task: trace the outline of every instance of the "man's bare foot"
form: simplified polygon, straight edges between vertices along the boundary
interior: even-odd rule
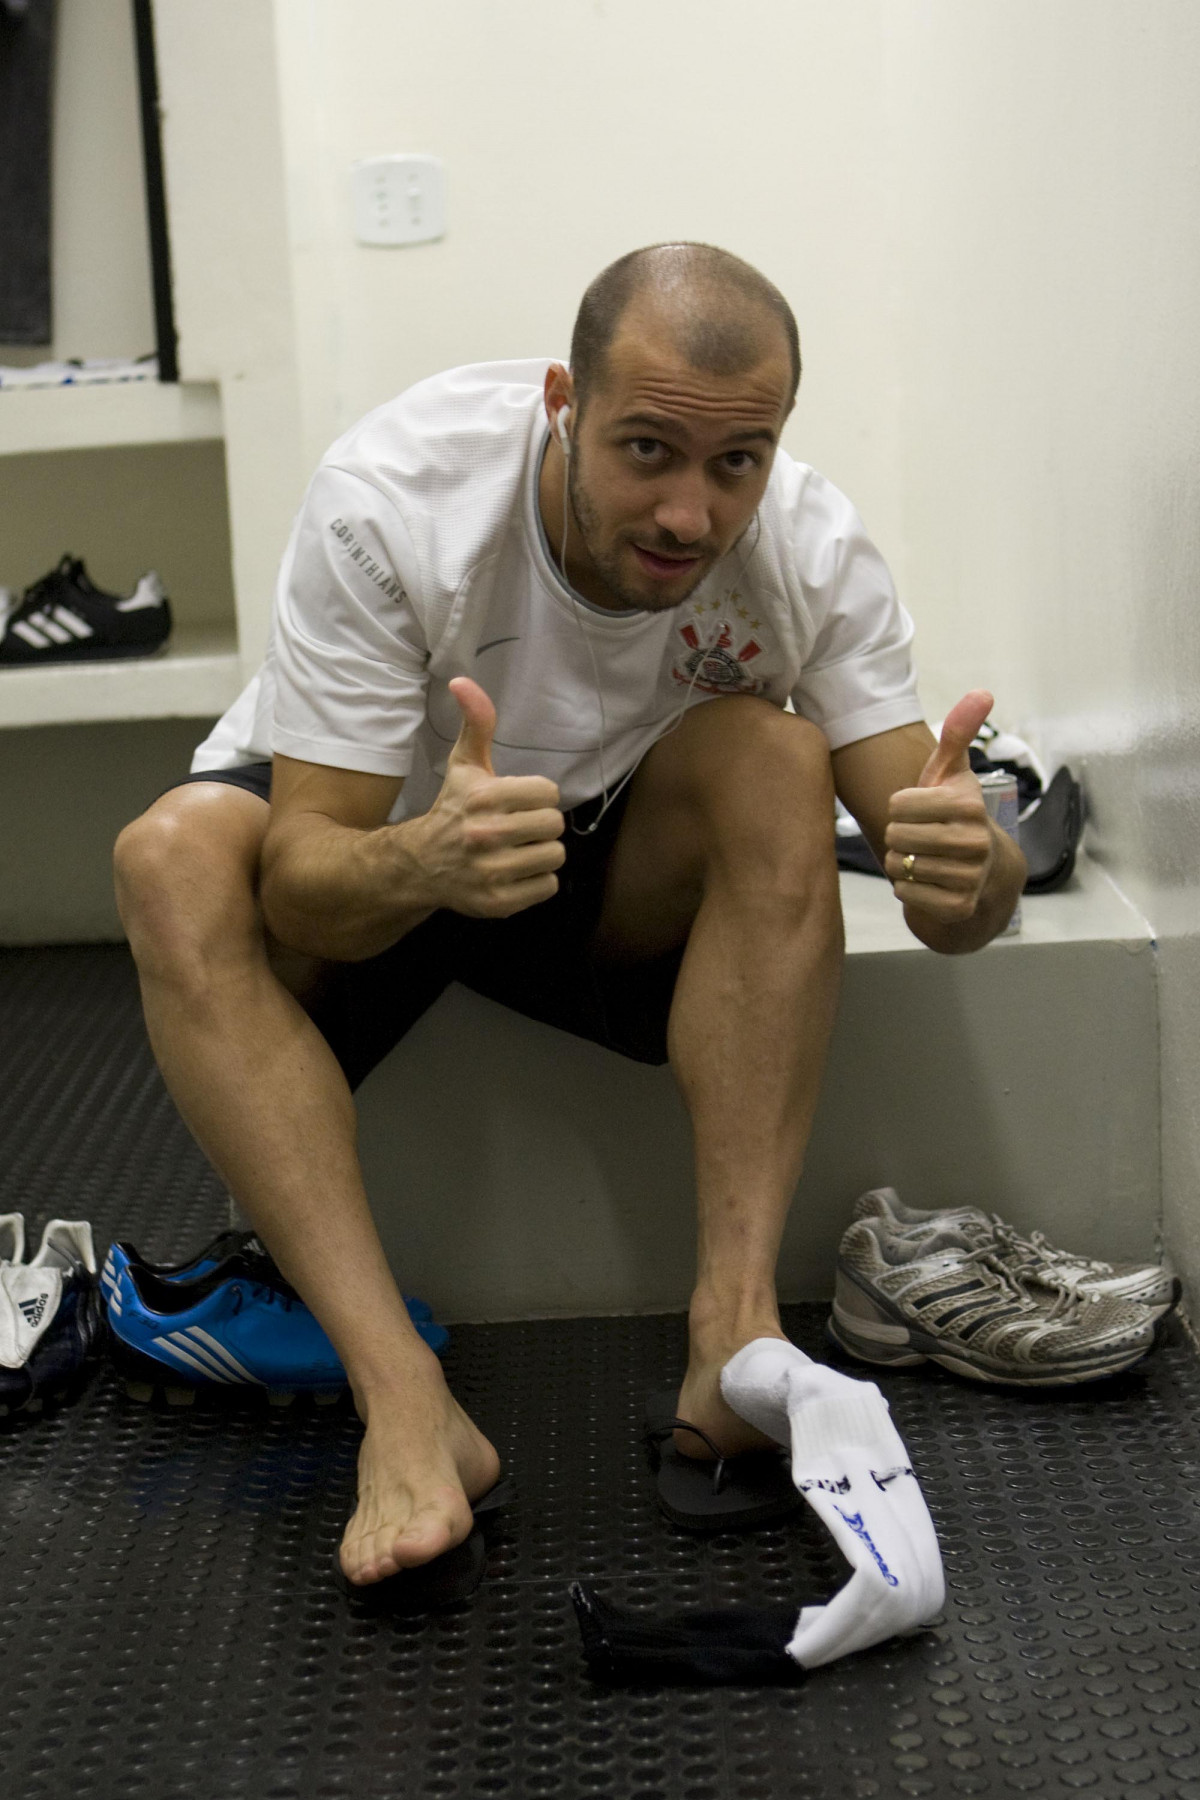
[[[759,1328],[727,1335],[692,1328],[689,1364],[679,1395],[676,1415],[705,1431],[726,1457],[773,1446],[775,1442],[756,1430],[730,1408],[720,1393],[719,1375],[726,1362],[755,1337],[775,1337],[788,1341],[778,1323],[764,1324]],[[673,1442],[681,1453],[700,1460],[711,1460],[712,1453],[698,1436],[676,1431]]]
[[[358,1461],[358,1503],[342,1540],[341,1567],[352,1583],[369,1584],[430,1561],[465,1540],[472,1527],[471,1505],[493,1487],[500,1473],[499,1455],[450,1394],[437,1364],[426,1382],[408,1386],[402,1397],[371,1401]]]

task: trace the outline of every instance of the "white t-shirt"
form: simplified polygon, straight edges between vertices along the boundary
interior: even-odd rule
[[[258,673],[193,756],[193,773],[269,759],[273,751],[307,762],[407,778],[393,818],[423,813],[436,798],[461,718],[447,683],[463,673],[478,681],[498,708],[493,760],[497,775],[543,774],[558,783],[565,808],[610,791],[687,707],[728,693],[759,694],[780,707],[787,703],[823,729],[832,749],[922,718],[909,652],[913,630],[883,563],[849,501],[817,472],[777,451],[758,522],[680,607],[666,612],[603,610],[573,593],[552,563],[538,511],[538,478],[548,436],[542,396],[547,361],[467,366],[428,379],[367,415],[329,449],[309,487],[282,561],[267,659]]]

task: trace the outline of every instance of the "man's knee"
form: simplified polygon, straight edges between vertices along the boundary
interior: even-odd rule
[[[687,766],[697,805],[726,822],[743,821],[748,828],[789,835],[801,827],[833,842],[834,792],[830,751],[823,733],[812,723],[757,698],[735,697],[709,703],[699,711]]]
[[[205,957],[220,943],[230,950],[239,942],[261,935],[255,891],[259,855],[268,809],[254,797],[223,784],[202,788],[191,786],[172,790],[120,833],[113,853],[118,907],[135,957],[141,967]]]
[[[717,716],[709,723],[710,756],[702,757],[700,810],[708,871],[753,892],[761,905],[781,904],[789,913],[819,905],[832,915],[839,911],[836,869],[835,802],[830,752],[824,735],[814,724],[760,700],[744,697],[713,703],[704,709]]]

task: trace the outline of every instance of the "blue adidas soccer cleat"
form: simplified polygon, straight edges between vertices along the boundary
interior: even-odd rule
[[[146,1258],[128,1241],[114,1240],[109,1249],[99,1275],[100,1286],[106,1297],[110,1299],[121,1271],[129,1264],[167,1281],[191,1280],[207,1273],[231,1257],[244,1253],[263,1258],[280,1282],[287,1285],[278,1269],[253,1232],[245,1229],[227,1229],[191,1257],[180,1263],[155,1263]],[[410,1317],[425,1340],[439,1355],[448,1342],[448,1334],[443,1327],[434,1325],[432,1308],[426,1302],[406,1294],[403,1298]],[[0,1231],[4,1226],[4,1217],[0,1216]]]
[[[131,1263],[165,1280],[183,1280],[195,1278],[207,1273],[231,1256],[246,1251],[259,1252],[261,1247],[251,1231],[230,1229],[223,1232],[193,1256],[177,1264],[152,1262],[144,1257],[127,1241],[114,1241],[108,1251],[99,1276],[100,1285],[106,1297],[110,1299],[122,1270]]]
[[[334,1402],[347,1387],[344,1367],[319,1323],[265,1255],[246,1250],[233,1253],[199,1276],[170,1279],[125,1258],[108,1291],[113,1356],[133,1398],[148,1399],[161,1386],[172,1403],[189,1404],[197,1392],[256,1391],[281,1405],[301,1393],[321,1402]],[[446,1330],[427,1321],[414,1321],[424,1340],[438,1353],[449,1342]]]

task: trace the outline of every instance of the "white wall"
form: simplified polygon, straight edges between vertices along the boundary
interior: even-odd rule
[[[1200,461],[1200,235],[1195,226],[1200,134],[1194,82],[1200,62],[1200,11],[1191,0],[923,0],[892,16],[888,63],[891,205],[897,249],[900,487],[906,587],[920,624],[925,694],[937,710],[979,680],[995,685],[1004,715],[1084,776],[1092,813],[1089,844],[1151,921],[1159,937],[1165,1230],[1200,1293]]]
[[[713,240],[761,266],[795,303],[808,368],[788,443],[847,485],[882,541],[895,539],[890,354],[878,321],[889,282],[879,109],[883,68],[879,0],[745,0],[733,10],[722,0],[450,0],[425,8],[378,0],[276,0],[282,98],[297,273],[297,313],[309,459],[362,412],[424,375],[461,361],[566,352],[577,301],[587,281],[614,257],[640,244],[677,237]],[[425,150],[446,159],[450,225],[444,241],[399,250],[362,247],[353,241],[348,185],[351,162],[372,153]]]
[[[262,658],[277,565],[313,462],[301,441],[302,373],[296,362],[294,274],[284,180],[273,0],[155,0],[154,17],[162,116],[162,131],[181,379],[220,383],[228,475],[234,590],[241,657],[248,677]],[[321,358],[309,357],[312,372]]]

